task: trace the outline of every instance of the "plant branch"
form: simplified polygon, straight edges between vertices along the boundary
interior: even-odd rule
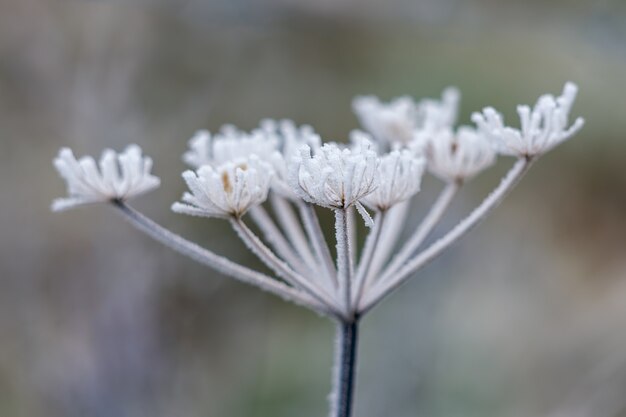
[[[405,282],[413,273],[440,254],[475,226],[496,207],[527,171],[533,162],[532,158],[520,158],[514,165],[496,188],[485,198],[481,204],[456,226],[445,235],[418,254],[403,267],[387,282],[374,287],[369,296],[359,308],[361,314],[368,311],[389,294]]]
[[[280,277],[293,286],[301,289],[326,306],[337,316],[342,316],[333,302],[333,297],[327,293],[325,289],[315,284],[315,280],[308,280],[293,270],[281,260],[268,248],[264,245],[261,241],[247,226],[240,218],[231,218],[230,221],[234,229],[242,240],[255,255]]]
[[[369,284],[369,272],[375,252],[377,248],[387,211],[380,211],[376,213],[374,220],[374,224],[368,235],[358,263],[355,281],[354,297],[355,305],[358,305],[360,299],[361,299],[364,288]]]
[[[331,417],[351,417],[353,408],[357,353],[358,339],[358,319],[347,322],[338,322],[337,327],[336,346],[333,385],[333,392],[331,396]]]
[[[337,256],[337,267],[340,293],[343,297],[344,307],[347,315],[351,314],[351,288],[353,272],[349,234],[348,221],[348,209],[335,209],[336,248]]]
[[[330,281],[332,286],[338,287],[337,274],[330,252],[328,245],[325,239],[316,213],[314,208],[311,204],[300,201],[297,204],[306,230],[313,247],[318,260],[321,265],[325,275]]]
[[[238,264],[214,253],[164,228],[123,202],[118,200],[111,202],[124,217],[128,221],[137,229],[168,247],[190,258],[215,270],[245,283],[253,285],[287,300],[310,308],[322,314],[333,316],[334,314],[325,306],[307,294],[266,275]]]
[[[390,263],[386,268],[380,278],[380,282],[384,282],[389,276],[398,271],[399,268],[411,257],[438,223],[449,206],[457,192],[459,188],[459,183],[451,182],[441,192],[433,205],[413,234],[406,242],[400,251],[392,259]]]

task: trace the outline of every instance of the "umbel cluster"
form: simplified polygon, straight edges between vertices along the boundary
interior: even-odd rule
[[[57,211],[87,204],[104,202],[114,204],[138,227],[164,243],[226,274],[253,284],[326,315],[345,320],[362,315],[468,230],[495,206],[536,158],[570,137],[583,126],[581,117],[570,124],[568,118],[578,88],[572,83],[566,83],[560,96],[542,95],[533,107],[521,105],[517,108],[520,120],[520,128],[506,126],[501,114],[490,106],[471,116],[475,126],[455,126],[460,93],[454,88],[445,89],[440,100],[400,97],[386,103],[371,95],[354,98],[353,108],[364,129],[351,132],[349,143],[326,142],[309,126],[298,126],[290,120],[263,120],[257,129],[247,133],[227,124],[216,135],[203,130],[193,135],[183,159],[192,168],[181,174],[189,189],[171,208],[176,213],[228,220],[246,245],[275,273],[273,277],[234,263],[163,229],[127,205],[128,199],[157,188],[161,181],[151,173],[152,162],[137,145],[129,145],[121,154],[105,149],[98,163],[88,155],[77,160],[69,148],[62,148],[53,163],[67,184],[68,196],[54,201],[51,208]],[[494,163],[497,155],[513,156],[517,161],[495,190],[465,219],[435,243],[419,252],[420,246],[443,214],[459,187]],[[407,216],[409,200],[417,194],[425,171],[440,178],[446,185],[424,220],[407,241],[391,256]],[[337,258],[332,258],[313,205],[335,211]],[[357,260],[355,254],[355,211],[371,230]],[[248,217],[263,234],[259,237],[246,225]],[[269,201],[274,217],[263,206]]]

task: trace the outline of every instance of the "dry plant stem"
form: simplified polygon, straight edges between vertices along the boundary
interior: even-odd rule
[[[414,233],[404,245],[398,254],[395,255],[381,276],[380,281],[383,282],[399,269],[411,256],[419,247],[441,219],[450,205],[460,186],[459,183],[454,182],[448,184],[441,192],[435,202]]]
[[[344,309],[348,316],[352,313],[351,296],[351,289],[353,270],[350,245],[348,221],[348,209],[335,209],[336,248],[337,256],[337,265],[340,293],[343,297]]]
[[[251,208],[249,212],[252,219],[262,232],[265,239],[272,247],[280,257],[297,271],[302,274],[306,274],[311,271],[304,265],[296,252],[292,249],[287,240],[267,212],[262,206],[258,205]]]
[[[137,229],[170,248],[217,271],[243,282],[254,285],[264,290],[274,294],[286,300],[309,307],[320,313],[331,316],[335,316],[327,307],[309,295],[295,288],[290,287],[279,281],[259,272],[250,269],[233,262],[179,236],[164,228],[120,200],[111,202],[124,217],[128,221]]]
[[[501,181],[499,185],[485,198],[481,204],[456,226],[445,235],[425,249],[406,264],[386,283],[380,283],[372,288],[371,294],[359,307],[359,312],[363,314],[371,309],[387,295],[404,283],[413,273],[440,254],[476,225],[499,204],[506,195],[517,183],[527,171],[532,163],[533,158],[520,158]]]
[[[284,198],[274,193],[270,193],[270,200],[276,216],[284,232],[296,251],[300,257],[310,269],[314,271],[319,269],[308,241],[302,228],[301,223],[297,218],[289,202]]]
[[[368,283],[369,272],[374,256],[375,250],[379,247],[378,243],[381,233],[387,212],[386,210],[377,212],[374,219],[374,224],[367,237],[357,268],[355,280],[354,299],[357,306],[362,296],[363,290]]]
[[[408,213],[410,206],[410,201],[408,200],[399,203],[389,209],[385,217],[385,228],[381,230],[381,234],[368,271],[366,279],[369,283],[376,277],[380,276],[380,272],[388,258],[391,252],[394,248],[402,232]]]
[[[330,279],[331,283],[335,288],[338,286],[337,273],[330,252],[328,245],[325,239],[316,213],[314,208],[311,204],[303,202],[297,202],[298,206],[304,225],[317,257],[321,265],[325,275]]]
[[[335,364],[333,380],[333,392],[331,396],[331,417],[351,417],[353,406],[356,369],[358,338],[358,317],[350,321],[341,321],[337,323],[337,328],[335,360]]]
[[[264,245],[261,241],[247,226],[240,218],[231,218],[230,221],[234,229],[242,240],[255,255],[279,276],[291,285],[304,291],[310,295],[333,312],[337,317],[342,315],[332,303],[333,297],[324,289],[314,283],[315,281],[308,280],[293,270],[276,256],[271,250]]]

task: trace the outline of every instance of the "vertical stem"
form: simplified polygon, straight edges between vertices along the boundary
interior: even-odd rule
[[[352,303],[351,292],[353,269],[351,254],[347,216],[348,209],[335,209],[335,222],[337,261],[337,267],[340,293],[343,299],[346,316],[350,317],[352,313]]]
[[[334,394],[331,401],[333,400],[331,417],[351,417],[353,407],[356,365],[358,338],[358,317],[350,321],[342,321],[337,324],[337,341],[335,362],[335,372],[333,386]]]

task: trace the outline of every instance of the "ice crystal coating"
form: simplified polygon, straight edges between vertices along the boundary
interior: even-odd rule
[[[521,157],[531,157],[545,153],[572,136],[583,126],[584,120],[580,117],[576,119],[572,125],[568,127],[568,121],[569,113],[576,97],[578,88],[574,83],[567,82],[560,97],[555,97],[551,94],[541,95],[532,109],[526,105],[521,105],[516,108],[522,125],[520,129],[505,126],[502,115],[494,109],[490,107],[485,108],[481,113],[474,113],[471,118],[478,126],[493,142],[500,154]]]
[[[361,124],[368,132],[372,134],[377,141],[388,144],[399,143],[408,143],[412,139],[414,130],[417,128],[417,111],[415,103],[410,97],[399,97],[392,100],[388,103],[381,102],[377,97],[371,96],[358,96],[353,101],[353,109]]]
[[[475,129],[467,126],[460,126],[456,132],[448,128],[436,131],[427,136],[423,145],[416,141],[413,147],[422,150],[427,158],[429,171],[434,175],[447,182],[462,181],[468,180],[493,164],[495,160],[496,153],[491,143],[485,136]]]
[[[66,181],[68,197],[54,200],[52,206],[52,211],[59,211],[85,204],[115,200],[124,200],[149,191],[160,185],[160,180],[150,173],[153,163],[151,158],[142,155],[141,147],[135,145],[129,145],[124,151],[119,154],[110,149],[103,150],[98,166],[92,157],[86,156],[77,160],[69,148],[62,148],[54,161],[54,165],[62,178]]]
[[[231,216],[240,217],[244,215],[249,208],[266,201],[273,172],[272,166],[253,155],[247,158],[241,158],[227,162],[214,168],[210,165],[203,165],[196,172],[189,170],[184,172],[183,177],[190,191],[183,194],[182,202],[173,203],[172,210],[178,213],[198,216],[227,218]]]
[[[215,166],[234,159],[247,157],[251,155],[257,155],[260,159],[268,161],[275,157],[278,146],[277,139],[267,135],[262,131],[257,129],[249,133],[241,131],[230,125],[226,125],[221,128],[219,133],[212,136],[207,130],[199,130],[189,141],[189,149],[183,156],[183,160],[188,164],[194,168],[200,168],[201,166],[210,164]]]
[[[373,192],[363,198],[363,202],[368,206],[378,210],[385,210],[400,202],[408,199],[417,193],[420,189],[425,162],[423,157],[417,156],[413,153],[407,150],[401,151],[394,151],[381,157],[378,165],[377,176],[379,177],[378,186]]]
[[[334,144],[325,144],[312,156],[310,146],[306,145],[300,148],[299,156],[292,158],[289,168],[289,178],[290,184],[296,194],[306,201],[325,207],[335,209],[343,209],[352,206],[360,199],[373,192],[378,185],[378,177],[377,173],[378,159],[376,153],[364,143],[359,149],[341,148]]]
[[[417,103],[412,98],[405,96],[396,98],[387,103],[382,102],[374,96],[358,96],[353,101],[353,109],[361,124],[378,142],[388,145],[393,148],[405,146],[413,141],[416,131],[425,129],[431,131],[439,129],[452,127],[456,120],[460,95],[456,88],[448,87],[443,92],[440,100],[434,99],[424,99]]]

